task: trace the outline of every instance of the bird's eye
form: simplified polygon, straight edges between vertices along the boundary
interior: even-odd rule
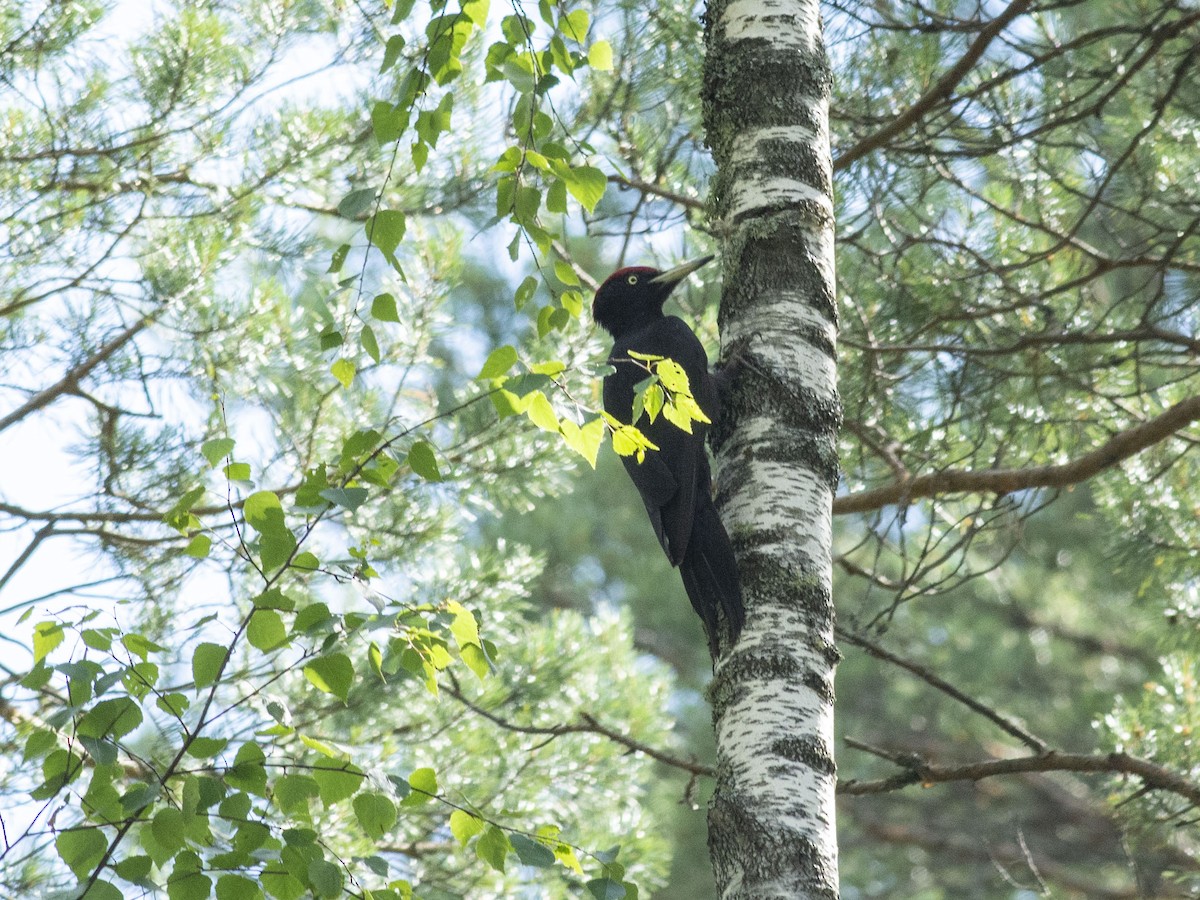
[[[630,285],[636,285],[638,282],[638,275],[629,275],[626,282]]]

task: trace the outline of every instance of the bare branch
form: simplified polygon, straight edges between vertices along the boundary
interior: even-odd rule
[[[638,179],[631,179],[618,175],[609,175],[608,181],[625,188],[636,190],[644,194],[648,194],[669,200],[688,209],[700,210],[704,209],[704,201],[697,197],[687,196],[655,184]]]
[[[930,111],[939,103],[949,97],[960,82],[966,77],[994,39],[1016,18],[1024,13],[1031,4],[1033,0],[1013,0],[1007,9],[985,26],[957,62],[952,66],[922,95],[906,110],[894,118],[885,126],[837,156],[834,161],[834,171],[841,170],[867,154],[884,145],[892,138],[906,130]]]
[[[716,769],[693,759],[687,760],[676,757],[634,739],[623,733],[604,725],[587,713],[579,713],[579,724],[561,724],[550,726],[519,725],[481,707],[465,697],[457,684],[452,682],[451,686],[445,688],[448,693],[468,709],[504,729],[517,733],[546,736],[552,739],[562,735],[587,733],[600,735],[633,751],[642,753],[658,762],[693,774],[713,777]]]
[[[1004,731],[1039,753],[1045,753],[1049,746],[1017,723],[963,692],[924,667],[896,655],[877,644],[859,635],[837,628],[836,632],[840,638],[861,648],[871,655],[897,666],[915,675],[933,687],[991,721]]]
[[[1062,488],[1085,481],[1103,471],[1172,436],[1185,427],[1200,419],[1200,395],[1181,401],[1154,418],[1119,434],[1097,449],[1071,462],[1057,465],[1036,466],[1022,469],[950,470],[895,481],[880,487],[835,498],[832,511],[837,515],[868,511],[918,498],[961,493],[988,493],[1003,494],[1039,488]]]
[[[991,759],[956,765],[931,765],[913,753],[905,764],[894,754],[885,754],[891,761],[905,766],[907,771],[887,778],[869,781],[850,780],[839,783],[838,790],[840,794],[853,796],[891,792],[914,784],[929,785],[965,781],[975,781],[1002,775],[1030,773],[1069,772],[1133,776],[1139,778],[1148,790],[1160,790],[1178,795],[1194,806],[1200,806],[1200,785],[1169,769],[1150,761],[1121,752],[1102,754],[1081,754],[1050,751],[1045,753],[1004,759]],[[854,741],[851,745],[879,756],[869,745]]]
[[[972,859],[991,862],[996,865],[1019,860],[1036,869],[1039,876],[1093,900],[1138,900],[1147,896],[1140,886],[1117,887],[1101,884],[1087,878],[1081,873],[1045,856],[1029,854],[1019,846],[1011,844],[998,845],[960,835],[943,834],[913,826],[882,822],[873,817],[861,817],[856,823],[874,839],[894,844],[917,846],[930,852],[947,854],[957,861]],[[1186,889],[1177,892],[1167,885],[1160,885],[1154,896],[1162,898],[1184,898],[1192,896]]]
[[[47,406],[62,395],[73,392],[84,378],[100,365],[112,356],[153,321],[155,314],[146,314],[106,343],[78,365],[72,368],[56,383],[36,393],[19,407],[0,419],[0,432],[29,415]]]

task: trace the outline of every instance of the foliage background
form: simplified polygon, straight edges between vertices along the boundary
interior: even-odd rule
[[[720,247],[702,203],[711,169],[700,132],[700,7],[627,1],[615,4],[160,4],[52,3],[3,7],[2,295],[5,563],[0,609],[12,625],[0,703],[5,811],[0,883],[12,897],[89,888],[91,896],[423,896],[712,895],[702,824],[710,749],[703,636],[611,452],[597,450],[595,382],[605,350],[583,310],[595,280],[625,261],[672,260]],[[1034,744],[1075,755],[1123,750],[1197,784],[1196,415],[1089,479],[963,492],[939,475],[1064,465],[1196,395],[1200,110],[1195,74],[1200,14],[1182,2],[1020,3],[828,4],[842,291],[843,497],[929,473],[930,490],[838,516],[836,589],[845,655],[837,683],[842,782],[920,775],[923,767],[1019,756]],[[843,796],[840,837],[846,897],[1185,897],[1197,888],[1195,797],[1118,774],[1028,773]],[[716,354],[717,277],[709,273],[676,298]]]

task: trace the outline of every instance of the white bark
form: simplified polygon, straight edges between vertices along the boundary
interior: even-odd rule
[[[723,343],[741,357],[727,419],[714,431],[723,517],[737,549],[748,615],[741,640],[719,658],[711,691],[718,750],[717,788],[709,810],[710,847],[721,900],[838,897],[833,750],[833,674],[836,661],[831,590],[831,503],[836,480],[835,439],[840,410],[836,387],[832,175],[828,135],[829,79],[817,0],[712,0],[708,12],[705,117],[718,171],[714,192],[715,212],[727,227],[722,317]]]

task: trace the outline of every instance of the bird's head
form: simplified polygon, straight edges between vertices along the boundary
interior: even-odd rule
[[[676,285],[688,275],[715,258],[709,255],[665,271],[649,267],[630,267],[619,269],[607,278],[596,292],[592,310],[594,320],[615,337],[661,316],[664,303]]]

